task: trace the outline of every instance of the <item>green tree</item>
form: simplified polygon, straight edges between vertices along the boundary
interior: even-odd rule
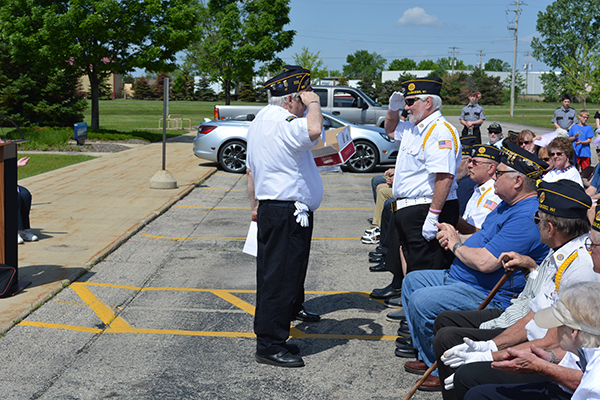
[[[591,51],[588,45],[586,44],[581,47],[581,50],[577,52],[575,56],[566,56],[561,65],[565,76],[567,89],[571,94],[576,96],[584,102],[584,110],[586,107],[586,100],[590,97],[590,93],[593,89],[600,76],[598,66],[600,59],[598,51]]]
[[[14,55],[21,60],[36,60],[52,68],[63,69],[67,72],[88,76],[92,91],[91,129],[99,129],[99,96],[100,84],[112,73],[124,74],[138,67],[154,71],[175,69],[176,54],[187,47],[196,37],[195,23],[199,19],[197,0],[181,0],[173,1],[151,0],[142,1],[126,0],[3,0],[0,9],[0,25]]]
[[[424,59],[419,62],[416,69],[419,70],[432,70],[436,68],[436,63],[432,60],[428,59]]]
[[[600,8],[600,0],[556,0],[546,8],[545,12],[539,11],[536,26],[539,37],[532,38],[531,47],[535,58],[556,69],[562,69],[562,64],[567,56],[576,57],[584,45],[588,46],[591,51],[597,50],[600,45],[600,14],[592,11]]]
[[[503,91],[504,87],[499,77],[488,76],[482,69],[476,67],[470,75],[468,81],[467,79],[469,91],[473,90],[481,93],[481,98],[478,102],[483,105],[501,105],[504,101]]]
[[[226,105],[230,103],[230,90],[235,84],[252,80],[256,62],[269,62],[273,72],[281,67],[281,61],[276,54],[292,45],[295,31],[282,29],[290,22],[289,15],[290,9],[289,0],[256,0],[248,1],[224,0],[200,0],[201,16],[197,21],[202,40],[188,48],[186,59],[196,71],[207,76],[211,82],[222,82]]]
[[[371,77],[368,76],[359,81],[357,87],[364,93],[368,96],[373,99],[377,98],[377,91],[375,83],[371,78]]]
[[[460,104],[464,103],[469,89],[467,84],[468,76],[465,72],[459,72],[454,74],[448,73],[443,76],[443,82],[440,94],[444,104]]]
[[[169,96],[171,96],[171,90],[172,80],[169,74],[165,72],[159,72],[155,81],[151,88],[152,89],[153,97],[159,99],[163,100],[164,96],[164,80],[169,77]]]
[[[406,71],[413,70],[417,69],[417,65],[415,61],[411,59],[407,58],[404,58],[400,60],[396,59],[392,60],[392,61],[388,67],[387,70],[394,71]]]
[[[152,90],[147,78],[144,75],[135,79],[132,88],[134,92],[134,99],[151,99],[153,95]]]
[[[554,102],[558,101],[561,96],[567,94],[566,87],[567,86],[566,79],[564,74],[558,74],[553,71],[547,73],[543,73],[540,78],[542,85],[544,89],[543,94],[542,93],[544,102]]]
[[[452,70],[452,65],[453,59],[450,57],[442,57],[444,58],[439,58],[436,62],[438,68],[445,70]],[[465,65],[463,61],[455,58],[454,61],[454,70],[457,71],[461,71],[469,69],[474,69],[470,66]],[[467,68],[470,67],[472,68]]]
[[[292,57],[293,57],[295,64],[308,69],[311,71],[311,82],[314,82],[316,84],[320,83],[320,79],[328,76],[327,71],[323,67],[323,62],[320,58],[320,51],[316,53],[311,53],[307,47],[302,47],[302,50],[300,54],[294,53]]]
[[[525,90],[526,84],[525,80],[522,74],[516,70],[515,73],[515,99]],[[503,92],[505,102],[506,101],[510,101],[510,95],[512,80],[512,72],[511,75],[507,76],[503,83],[504,87]]]
[[[510,72],[511,68],[510,64],[499,59],[495,58],[491,58],[489,61],[484,64],[484,70],[487,71],[491,71]]]
[[[364,79],[365,77],[369,77],[374,81],[380,81],[381,72],[384,70],[387,60],[382,56],[374,52],[370,53],[366,50],[359,50],[354,53],[347,56],[346,63],[343,67],[344,76],[357,79]]]
[[[199,101],[214,101],[217,99],[217,95],[214,92],[210,86],[210,82],[205,77],[201,77],[196,86],[197,88],[196,95]]]
[[[182,70],[179,72],[174,80],[172,87],[173,96],[175,99],[188,100],[195,100],[195,96],[194,92],[195,86],[194,78],[191,73],[188,67],[184,66]]]
[[[7,43],[0,39],[0,113],[6,115],[21,126],[39,125],[44,126],[71,126],[75,123],[82,121],[84,117],[83,113],[87,106],[87,102],[84,98],[78,77],[63,70],[40,70],[40,63],[34,61],[18,62],[11,55]]]

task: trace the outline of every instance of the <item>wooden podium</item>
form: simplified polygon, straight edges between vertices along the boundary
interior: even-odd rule
[[[17,240],[18,226],[17,211],[18,207],[17,188],[17,147],[16,143],[0,143],[0,264],[15,270],[11,275],[10,285],[5,291],[4,296],[8,296],[16,294],[30,284],[30,282],[18,282],[18,245]]]

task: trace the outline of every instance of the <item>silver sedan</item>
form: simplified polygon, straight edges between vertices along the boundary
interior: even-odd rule
[[[198,133],[193,143],[193,151],[197,157],[211,161],[218,162],[224,170],[229,172],[244,173],[246,168],[246,152],[247,134],[250,121],[220,120],[218,121],[207,121],[200,124],[198,128]],[[383,128],[354,124],[328,113],[323,112],[325,130],[336,128],[347,125],[351,125],[351,134],[356,150],[354,156],[346,162],[346,167],[353,172],[371,172],[379,164],[395,164],[397,153],[397,148],[394,143],[386,134]]]

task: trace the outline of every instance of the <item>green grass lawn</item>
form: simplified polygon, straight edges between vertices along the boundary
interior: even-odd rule
[[[70,155],[48,154],[33,153],[33,154],[19,152],[19,158],[26,157],[30,157],[30,160],[27,166],[18,169],[18,179],[22,179],[39,174],[89,160],[96,158],[96,157],[85,155]]]

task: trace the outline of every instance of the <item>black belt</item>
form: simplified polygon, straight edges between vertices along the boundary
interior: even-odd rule
[[[287,208],[291,208],[295,209],[295,204],[294,206],[295,201],[290,201],[270,200],[259,200],[259,205],[265,205],[281,207]]]

